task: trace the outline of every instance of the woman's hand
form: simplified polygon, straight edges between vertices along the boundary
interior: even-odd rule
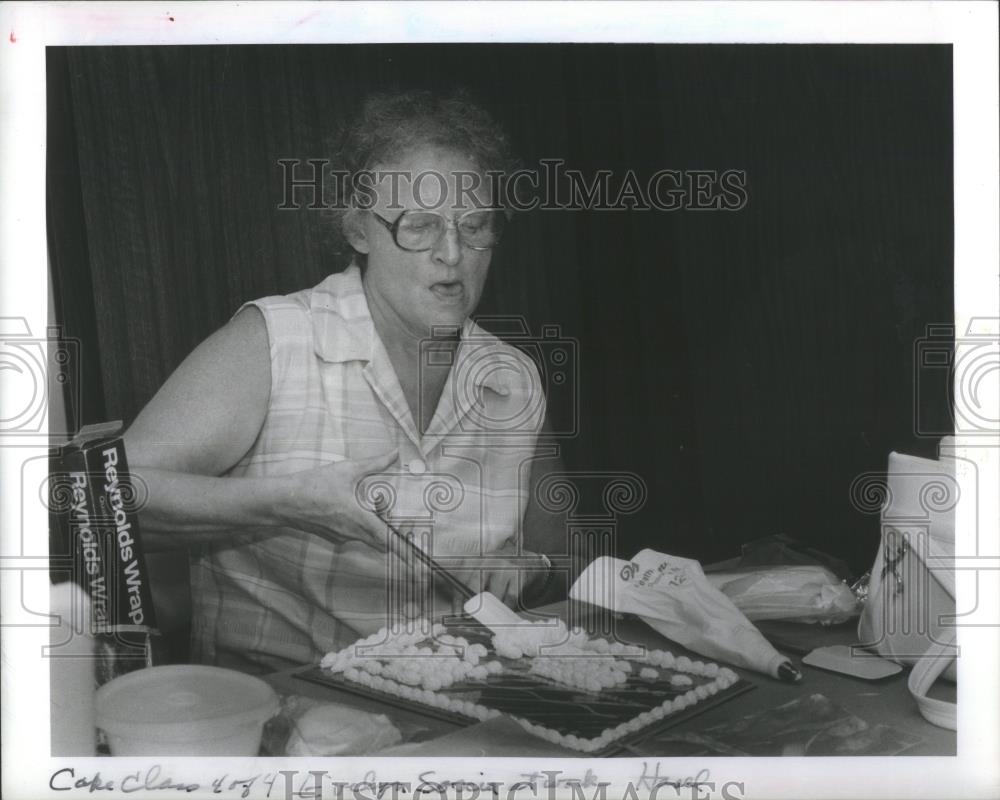
[[[278,506],[275,511],[281,524],[313,533],[336,543],[355,539],[383,552],[387,549],[387,527],[377,514],[361,505],[357,495],[357,485],[366,476],[386,471],[397,459],[398,453],[394,450],[376,457],[358,460],[345,460],[275,479],[282,482]]]

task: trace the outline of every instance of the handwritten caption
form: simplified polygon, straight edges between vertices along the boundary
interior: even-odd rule
[[[453,797],[459,800],[556,800],[570,790],[574,800],[606,800],[611,781],[602,781],[589,767],[581,778],[556,770],[543,770],[519,775],[520,780],[509,782],[445,778],[432,771],[420,773],[416,782],[379,780],[375,772],[370,770],[360,781],[345,781],[325,770],[282,770],[245,775],[224,774],[199,782],[175,779],[158,763],[146,769],[133,771],[120,778],[105,778],[99,770],[88,774],[73,767],[60,768],[50,775],[50,790],[92,794],[154,792],[268,798],[279,800],[397,800],[410,797],[423,799],[430,795],[446,800]],[[744,800],[743,782],[729,781],[719,784],[711,780],[709,770],[704,769],[693,776],[673,778],[657,762],[643,762],[641,773],[628,782],[624,790],[616,788],[612,796],[630,800],[671,800],[675,798]]]

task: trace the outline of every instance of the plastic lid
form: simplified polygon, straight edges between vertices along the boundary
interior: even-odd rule
[[[210,738],[246,724],[264,723],[278,708],[278,697],[267,683],[250,675],[218,667],[198,665],[169,665],[144,669],[118,677],[100,688],[96,696],[97,725],[112,735],[171,740]]]

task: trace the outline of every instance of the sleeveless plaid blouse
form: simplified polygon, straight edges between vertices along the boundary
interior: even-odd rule
[[[271,389],[267,417],[252,448],[226,475],[254,477],[287,475],[343,459],[363,459],[399,449],[399,462],[386,473],[366,478],[357,489],[358,501],[371,508],[377,498],[389,504],[388,518],[444,564],[449,556],[487,554],[509,541],[519,541],[532,458],[546,408],[538,370],[528,356],[466,320],[455,355],[427,344],[423,363],[451,363],[448,378],[428,430],[420,436],[386,351],[374,328],[357,268],[352,266],[307,291],[253,301],[265,319],[270,343]],[[360,543],[335,544],[313,534],[287,528],[263,535],[250,531],[222,545],[205,547],[192,563],[193,647],[195,659],[252,672],[266,672],[313,661],[382,627],[397,610],[402,583],[388,575],[385,556]]]

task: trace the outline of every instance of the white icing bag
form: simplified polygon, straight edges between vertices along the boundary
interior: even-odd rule
[[[570,592],[571,598],[622,613],[635,614],[668,639],[704,656],[780,678],[777,667],[789,660],[775,650],[729,598],[709,583],[697,561],[673,556],[646,549],[630,560],[601,557],[592,562],[577,579]]]

